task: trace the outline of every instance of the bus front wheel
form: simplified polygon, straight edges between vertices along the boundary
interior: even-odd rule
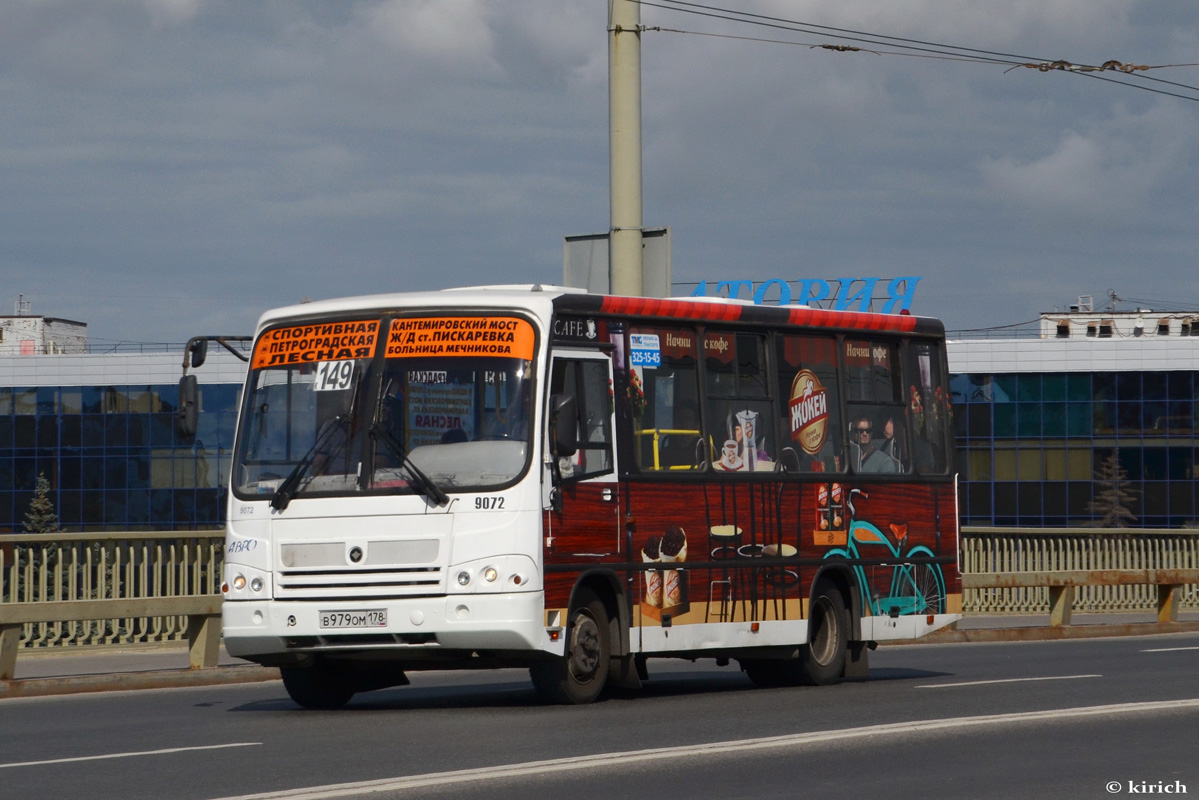
[[[577,595],[575,608],[571,612],[566,633],[566,652],[563,657],[535,664],[529,670],[535,689],[546,699],[561,704],[587,704],[598,698],[606,683],[610,666],[611,644],[609,639],[610,621],[602,600],[589,590],[580,590]]]
[[[304,709],[329,710],[341,708],[348,703],[355,693],[355,688],[346,671],[327,661],[318,658],[312,666],[300,667],[286,666],[279,668],[285,689],[292,700]]]

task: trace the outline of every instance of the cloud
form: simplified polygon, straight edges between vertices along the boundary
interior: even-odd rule
[[[1017,212],[1051,222],[1090,219],[1126,225],[1140,223],[1147,217],[1168,210],[1157,207],[1167,185],[1180,165],[1196,163],[1196,151],[1177,112],[1159,103],[1145,113],[1121,112],[1080,132],[1067,128],[1050,151],[1033,157],[1010,155],[982,160],[980,167],[984,187]]]
[[[150,14],[155,24],[169,26],[183,24],[193,19],[200,11],[204,0],[141,0],[144,6]]]
[[[495,41],[487,18],[492,12],[483,0],[387,0],[381,3],[366,6],[359,14],[371,34],[398,52],[435,65],[454,74],[488,73],[498,70],[493,51]]]
[[[209,0],[15,0],[0,3],[0,186],[0,272],[9,291],[26,293],[40,313],[89,321],[97,337],[182,341],[228,314],[249,326],[263,309],[299,298],[482,282],[561,280],[562,237],[608,228],[607,4],[533,0],[340,0],[336,2]],[[944,316],[951,326],[1025,319],[1050,294],[1101,293],[1139,265],[1138,282],[1189,287],[1197,241],[1199,142],[1192,137],[1199,105],[1068,74],[825,50],[648,30],[642,35],[645,225],[671,225],[675,280],[922,275],[916,311]],[[944,0],[746,1],[743,10],[828,25],[1034,56],[1167,63],[1193,62],[1199,6],[1106,0],[1014,0],[1002,9]],[[644,7],[644,25],[775,38],[785,33]],[[1152,76],[1199,83],[1194,73],[1179,68]]]

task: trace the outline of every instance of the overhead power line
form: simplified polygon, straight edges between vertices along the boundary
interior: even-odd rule
[[[636,0],[640,5],[695,16],[858,43],[854,45],[845,45],[764,38],[659,27],[645,27],[651,31],[742,40],[822,49],[837,52],[898,56],[1007,66],[1009,71],[1020,68],[1034,69],[1041,72],[1059,71],[1199,103],[1199,87],[1144,75],[1149,70],[1199,66],[1199,63],[1151,65],[1124,62],[1112,59],[1097,65],[1075,64],[1067,60],[1042,58],[816,24],[680,0]],[[1145,85],[1140,80],[1194,92],[1190,95]],[[1121,80],[1124,75],[1134,80]]]

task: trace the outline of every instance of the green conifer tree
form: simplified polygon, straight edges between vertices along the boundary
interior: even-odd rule
[[[1101,462],[1094,475],[1095,491],[1093,501],[1089,503],[1088,510],[1099,518],[1098,523],[1099,527],[1127,527],[1138,519],[1129,508],[1135,501],[1138,493],[1132,486],[1126,471],[1119,463],[1117,449],[1113,449],[1109,456]]]
[[[24,523],[24,529],[26,533],[54,533],[60,530],[59,523],[54,503],[50,495],[50,487],[49,482],[44,473],[39,473],[36,486],[36,493],[25,516]]]

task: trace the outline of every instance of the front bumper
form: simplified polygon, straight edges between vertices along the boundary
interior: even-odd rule
[[[229,655],[257,661],[288,654],[354,650],[395,651],[415,658],[447,651],[502,651],[562,653],[562,642],[552,642],[545,626],[543,592],[516,593],[343,601],[227,601],[222,604],[223,638]],[[387,611],[387,626],[364,629],[321,629],[320,612],[343,611],[349,612],[380,609]]]

